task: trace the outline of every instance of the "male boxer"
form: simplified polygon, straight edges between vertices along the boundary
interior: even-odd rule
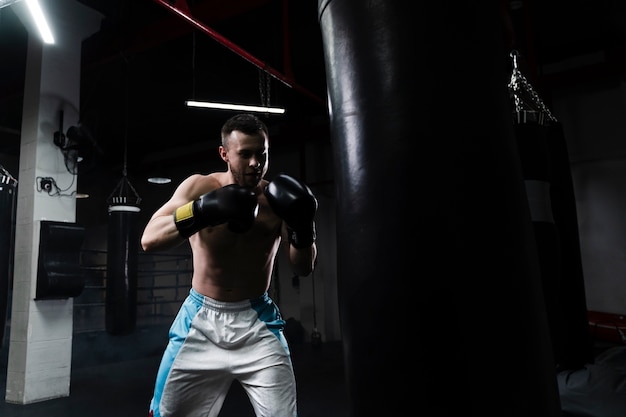
[[[307,185],[283,173],[270,182],[263,178],[268,169],[268,129],[260,119],[250,114],[239,114],[226,121],[221,130],[219,153],[227,166],[227,170],[206,175],[194,174],[184,180],[165,204],[155,212],[143,232],[141,243],[145,252],[170,248],[188,239],[193,256],[193,276],[189,295],[183,303],[170,329],[169,340],[159,368],[149,414],[154,417],[218,416],[232,381],[237,379],[246,391],[257,416],[278,417],[297,417],[296,388],[289,350],[283,331],[285,323],[277,306],[268,295],[274,262],[281,240],[288,242],[288,259],[295,273],[304,277],[312,272],[317,254],[315,220],[317,200]]]

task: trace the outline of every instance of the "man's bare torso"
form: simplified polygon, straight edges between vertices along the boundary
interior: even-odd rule
[[[226,224],[206,228],[201,230],[189,239],[193,254],[193,270],[192,287],[201,294],[222,301],[238,301],[258,297],[268,290],[270,284],[274,260],[280,245],[282,220],[276,216],[269,207],[264,195],[260,193],[258,197],[259,203],[259,210],[252,229],[242,234],[230,232]]]

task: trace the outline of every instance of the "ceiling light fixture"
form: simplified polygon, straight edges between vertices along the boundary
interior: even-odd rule
[[[0,8],[6,7],[11,5],[21,0],[0,0]]]
[[[284,108],[273,107],[259,106],[241,105],[224,103],[210,102],[189,100],[184,103],[189,107],[208,108],[230,110],[246,111],[266,113],[282,114],[286,112]]]
[[[41,36],[45,44],[54,44],[54,38],[46,20],[45,16],[37,0],[25,0],[31,14],[33,18]]]
[[[38,0],[24,0],[29,10],[29,12],[45,44],[55,44],[54,38]],[[5,7],[10,6],[21,1],[22,0],[0,0],[0,9]]]
[[[264,113],[282,114],[286,112],[284,108],[270,107],[269,96],[270,79],[269,74],[259,68],[259,87],[261,94],[261,102],[262,106],[240,105],[236,104],[216,102],[199,101],[195,100],[196,80],[196,68],[195,64],[196,58],[196,41],[195,36],[196,32],[194,30],[192,38],[192,60],[191,64],[192,70],[192,99],[185,101],[186,107],[205,108],[227,110],[244,111]],[[265,83],[261,83],[262,78]]]
[[[172,179],[168,177],[158,176],[148,177],[148,182],[155,184],[167,184],[171,182],[173,180]]]

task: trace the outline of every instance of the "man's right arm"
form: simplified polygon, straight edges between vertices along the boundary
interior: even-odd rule
[[[172,214],[177,208],[187,203],[194,198],[192,191],[197,181],[197,177],[193,176],[188,178],[179,185],[170,199],[154,213],[145,228],[141,237],[141,245],[144,251],[148,252],[151,251],[168,249],[177,246],[186,240],[179,232],[174,221]]]
[[[257,198],[253,191],[235,184],[231,184],[216,189],[202,195],[198,198],[179,207],[173,213],[175,225],[181,236],[187,238],[204,228],[227,223],[230,231],[237,233],[244,233],[252,227],[258,211],[258,203]]]
[[[228,223],[229,230],[236,233],[244,233],[252,227],[258,211],[258,203],[256,195],[250,190],[234,184],[216,188],[197,197],[199,187],[194,187],[192,181],[182,183],[173,196],[163,207],[158,210],[147,225],[141,240],[142,246],[145,251],[170,248],[179,244],[203,228]]]
[[[177,246],[186,240],[186,239],[181,236],[174,224],[171,214],[167,215],[157,215],[152,217],[146,226],[146,227],[141,238],[141,245],[144,251],[147,252],[159,250],[165,250]]]

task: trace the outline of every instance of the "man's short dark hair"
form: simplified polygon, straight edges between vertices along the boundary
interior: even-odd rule
[[[225,145],[225,139],[231,132],[236,130],[248,135],[263,134],[267,137],[269,136],[267,127],[263,121],[253,114],[244,113],[242,114],[238,114],[228,119],[223,125],[221,131],[222,145]]]

